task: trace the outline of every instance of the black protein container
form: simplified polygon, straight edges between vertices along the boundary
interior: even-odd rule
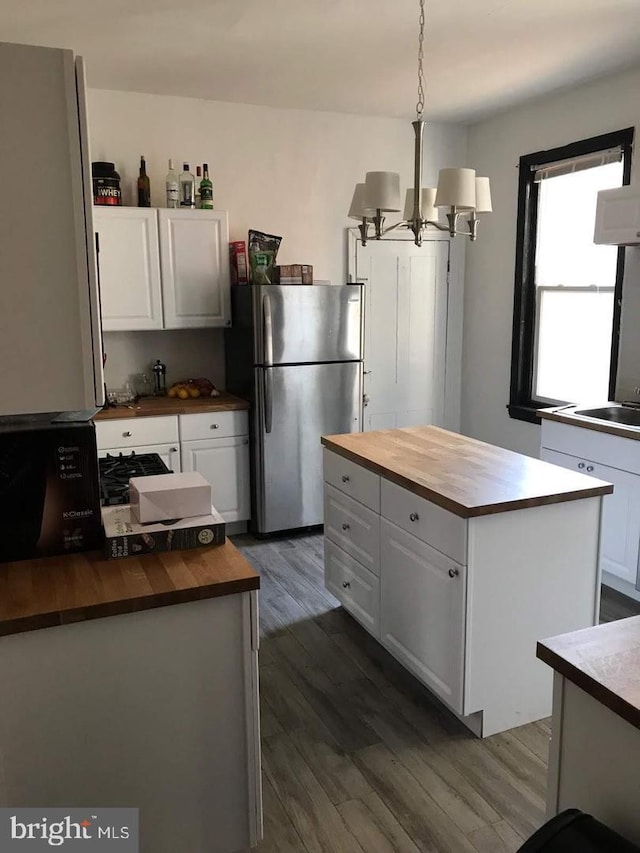
[[[93,199],[94,205],[107,206],[119,206],[122,204],[120,183],[120,175],[115,169],[115,164],[111,162],[98,161],[92,163],[93,195]]]

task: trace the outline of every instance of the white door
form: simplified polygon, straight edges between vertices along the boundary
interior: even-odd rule
[[[211,483],[213,505],[227,522],[244,521],[250,519],[249,440],[246,436],[182,442],[182,471],[199,471]]]
[[[355,256],[356,274],[354,280],[365,284],[364,381],[364,430],[371,430],[427,424],[444,425],[445,405],[445,366],[447,335],[449,242],[445,240],[427,241],[419,248],[409,240],[368,241],[366,248],[357,243]]]
[[[96,206],[93,213],[95,229],[99,236],[99,251],[98,258],[101,292],[103,327],[105,331],[160,329],[163,325],[160,274],[157,215],[156,210],[124,207],[112,208]]]
[[[463,657],[465,630],[465,603],[466,569],[408,533],[382,518],[381,524],[380,641],[393,655],[457,712],[462,713]]]
[[[612,483],[614,487],[614,493],[604,497],[603,504],[601,535],[601,566],[602,570],[636,586],[640,545],[640,476],[584,459],[542,448],[540,455],[542,460]]]
[[[213,327],[230,325],[230,298],[228,218],[225,211],[187,210],[167,210],[161,208],[158,212],[160,233],[160,254],[165,328]]]
[[[98,457],[101,458],[107,455],[116,456],[120,454],[127,456],[134,452],[138,455],[152,453],[158,454],[162,460],[173,473],[179,473],[181,470],[180,448],[175,444],[161,444],[159,445],[144,445],[133,447],[112,448],[99,450]]]

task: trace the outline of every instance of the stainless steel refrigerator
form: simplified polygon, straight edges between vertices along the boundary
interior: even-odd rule
[[[320,435],[361,431],[363,294],[361,285],[261,285],[232,287],[232,328],[226,332],[226,357],[227,389],[252,402],[252,530],[263,534],[321,524],[323,520],[322,453]]]

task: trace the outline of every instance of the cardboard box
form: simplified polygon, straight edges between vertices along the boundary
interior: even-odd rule
[[[243,285],[248,284],[248,268],[246,246],[245,241],[234,241],[229,244],[231,277],[232,284]]]
[[[129,482],[129,496],[132,515],[140,524],[145,524],[207,515],[212,502],[211,485],[199,472],[184,472],[131,478]]]
[[[289,265],[280,265],[275,267],[275,282],[282,285],[309,284],[313,284],[313,265],[291,264]]]
[[[223,544],[225,540],[225,523],[221,515],[211,506],[209,515],[193,518],[185,518],[170,524],[160,523],[144,525],[140,524],[132,517],[130,504],[102,507],[102,519],[105,537],[104,552],[107,559],[115,559],[151,553],[192,549],[199,547]]]

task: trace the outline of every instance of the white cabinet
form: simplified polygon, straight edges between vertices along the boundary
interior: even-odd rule
[[[162,460],[173,473],[179,473],[181,470],[181,458],[180,449],[177,444],[162,444],[154,445],[147,445],[120,447],[99,450],[98,455],[100,458],[108,455],[116,456],[120,454],[127,455],[132,453],[141,454],[156,453]]]
[[[601,535],[602,582],[640,601],[640,592],[637,588],[640,552],[640,441],[579,426],[578,420],[574,426],[543,418],[540,456],[544,460],[613,483],[615,491],[604,498]]]
[[[380,606],[381,618],[380,638],[382,643],[410,670],[435,693],[442,698],[458,713],[462,713],[463,663],[464,644],[466,569],[425,543],[383,519],[381,523],[381,564],[392,569],[382,573]]]
[[[217,327],[230,325],[230,289],[228,243],[228,217],[225,211],[112,208],[94,207],[94,216],[99,237],[99,264],[102,294],[103,325],[106,331]]]
[[[618,188],[600,191],[598,195],[594,237],[595,244],[626,245],[640,245],[640,185],[631,185]]]
[[[101,303],[104,331],[163,329],[162,297],[161,290],[157,215],[155,210],[140,208],[112,208],[96,206],[94,210],[94,223],[98,238],[98,258],[101,289]]]
[[[96,435],[98,449],[124,448],[130,451],[135,447],[168,443],[179,443],[178,420],[177,416],[159,416],[157,417],[139,417],[108,420],[97,420],[96,425]]]
[[[227,213],[222,211],[160,209],[158,213],[160,234],[160,251],[165,328],[213,327],[230,325],[230,315],[228,225]]]
[[[227,522],[247,521],[250,517],[249,460],[249,436],[236,436],[227,438],[187,441],[182,443],[182,471],[199,471],[211,484],[213,504]]]
[[[379,579],[327,537],[325,541],[325,581],[327,588],[360,623],[375,637],[379,638],[379,612],[380,602]]]

